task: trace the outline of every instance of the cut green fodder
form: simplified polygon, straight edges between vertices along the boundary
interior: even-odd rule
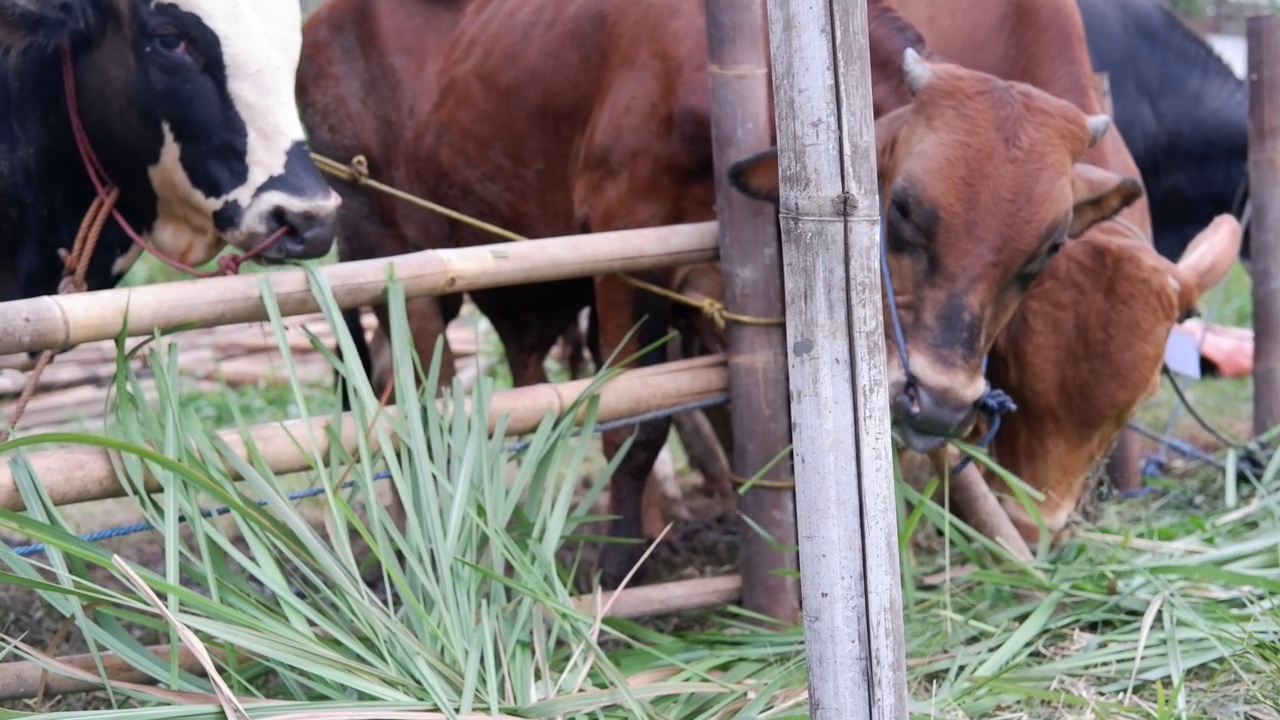
[[[400,712],[522,717],[804,717],[806,701],[802,633],[761,629],[731,607],[695,615],[690,622],[594,621],[567,602],[583,566],[573,548],[612,469],[605,464],[584,492],[580,481],[597,446],[562,419],[548,418],[532,437],[533,447],[513,458],[500,429],[490,432],[483,419],[493,383],[481,381],[467,395],[476,406],[471,416],[400,389],[396,405],[421,409],[373,421],[377,403],[359,368],[323,351],[348,379],[354,413],[382,445],[396,438],[402,451],[384,455],[363,441],[354,453],[314,453],[315,469],[285,479],[270,473],[256,453],[239,461],[213,433],[227,417],[242,430],[256,421],[239,401],[212,415],[193,406],[180,390],[176,358],[156,353],[150,362],[160,392],[155,403],[138,401],[129,367],[119,369],[109,443],[123,454],[119,465],[141,511],[156,527],[157,563],[132,568],[173,619],[169,622],[102,548],[75,540],[20,457],[15,461],[30,514],[0,514],[6,527],[48,544],[54,552],[28,562],[0,549],[7,583],[35,589],[58,616],[75,618],[86,647],[120,653],[167,688],[114,687],[93,711],[59,717],[226,717],[220,702],[238,702],[255,718],[303,712],[349,718]],[[1197,513],[1188,517],[1169,501],[1146,522],[1104,525],[1068,544],[1033,572],[1006,559],[930,502],[902,522],[945,527],[951,553],[907,566],[906,625],[914,717],[974,718],[1242,717],[1280,695],[1280,615],[1271,599],[1280,585],[1280,522],[1272,473],[1232,511],[1208,478]],[[142,642],[186,643],[188,630],[214,652],[214,669],[227,688],[142,654]],[[294,381],[273,404],[292,405],[301,418],[335,417],[336,399]],[[391,483],[401,490],[412,521],[401,531],[369,496]],[[925,586],[922,577],[946,561],[975,564],[978,570],[943,585]],[[315,276],[314,288],[348,358],[356,357],[322,278]],[[395,373],[407,378],[416,361],[407,347],[392,343]],[[329,489],[315,501],[291,502],[284,493],[309,483]],[[137,493],[144,467],[170,491],[153,498]],[[85,436],[63,436],[10,443],[25,451],[49,441],[93,442]],[[392,283],[392,322],[405,324],[401,290]],[[198,518],[199,508],[232,506],[226,518]],[[166,691],[196,693],[203,703],[179,702]],[[28,647],[10,651],[9,658],[39,656]],[[313,448],[320,438],[299,437],[300,447]],[[112,703],[146,707],[105,712]],[[228,466],[246,479],[232,484]]]

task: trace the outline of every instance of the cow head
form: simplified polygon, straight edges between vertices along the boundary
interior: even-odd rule
[[[914,102],[880,118],[876,125],[878,171],[887,254],[912,376],[910,383],[898,355],[889,317],[885,317],[890,396],[896,433],[909,448],[923,452],[970,431],[974,418],[973,405],[987,389],[982,362],[1026,293],[1063,244],[1137,200],[1143,192],[1139,182],[1077,161],[1109,128],[1108,116],[1088,116],[1071,104],[1032,87],[945,63],[927,63],[913,50],[907,50],[902,67]],[[778,203],[777,150],[771,150],[736,164],[730,179],[744,194]]]
[[[338,198],[310,160],[293,94],[302,41],[298,0],[57,0],[54,4],[74,15],[67,38],[72,44],[79,113],[91,143],[112,180],[121,188],[121,207],[162,253],[192,265],[210,260],[226,243],[248,250],[284,226],[289,231],[261,257],[270,260],[315,258],[327,253],[334,239]],[[44,0],[0,0],[39,5]],[[46,44],[56,44],[65,38],[46,38]]]

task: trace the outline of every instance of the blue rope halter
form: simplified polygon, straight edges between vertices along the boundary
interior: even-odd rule
[[[917,381],[910,369],[906,341],[900,318],[895,291],[889,267],[887,241],[887,224],[882,210],[880,233],[880,266],[890,315],[890,319],[907,388],[916,387]],[[1018,406],[1009,395],[1001,390],[992,388],[988,381],[985,391],[974,404],[974,408],[985,415],[989,422],[989,428],[977,446],[986,449],[999,429],[1003,414],[1015,412]],[[972,462],[972,457],[967,456],[952,469],[952,475],[958,474]],[[984,377],[987,369],[988,356],[984,355],[982,363]]]

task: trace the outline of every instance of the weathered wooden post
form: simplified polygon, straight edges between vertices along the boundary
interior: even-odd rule
[[[749,199],[729,186],[726,173],[732,163],[768,148],[773,142],[773,113],[770,95],[767,15],[764,0],[706,0],[713,143],[717,185],[716,203],[727,306],[736,313],[764,318],[781,318],[784,311],[781,266],[775,217],[770,205]],[[731,323],[728,332],[733,435],[732,472],[740,478],[752,478],[791,443],[785,328]],[[791,623],[800,622],[800,596],[795,547],[795,506],[793,490],[787,487],[794,473],[788,456],[763,476],[764,481],[739,499],[739,511],[770,535],[779,548],[749,527],[743,527],[740,554],[743,579],[743,604],[749,609]]]
[[[1280,73],[1275,70],[1280,60],[1280,15],[1252,15],[1247,20],[1249,115],[1248,177],[1253,202],[1251,259],[1254,331],[1255,335],[1254,392],[1254,431],[1261,433],[1280,423],[1280,199],[1277,195],[1280,190]]]
[[[899,720],[907,717],[905,653],[879,269],[879,217],[866,0],[769,0],[781,189],[780,218],[784,264],[800,563],[812,717],[820,720]]]

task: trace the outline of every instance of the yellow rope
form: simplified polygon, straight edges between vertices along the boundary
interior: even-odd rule
[[[357,155],[348,166],[313,152],[311,156],[320,170],[345,181],[370,188],[510,241],[527,241],[529,238],[402,191],[374,180],[369,173],[367,159],[362,155]],[[783,326],[784,318],[757,318],[728,311],[722,303],[713,299],[696,300],[682,294],[639,279],[625,273],[616,273],[622,280],[635,287],[698,310],[722,332],[726,329],[726,321],[755,326]]]

